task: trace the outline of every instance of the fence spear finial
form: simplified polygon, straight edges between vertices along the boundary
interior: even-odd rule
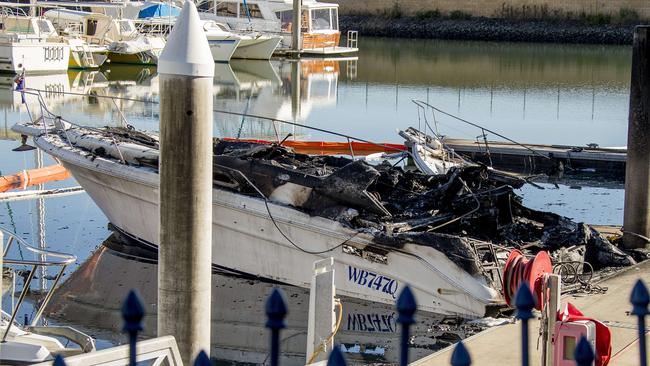
[[[402,326],[402,330],[400,346],[400,366],[406,366],[408,363],[408,351],[410,334],[409,329],[411,325],[415,323],[414,315],[417,309],[417,304],[414,295],[408,285],[401,292],[397,300],[396,308],[399,314],[397,320]]]
[[[469,353],[462,341],[459,341],[453,351],[451,358],[451,366],[471,366],[471,358]]]

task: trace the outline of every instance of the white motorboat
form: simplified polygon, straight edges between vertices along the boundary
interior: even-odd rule
[[[219,168],[222,164],[237,163],[229,157],[217,154],[215,158],[215,187],[213,191],[213,231],[213,263],[224,270],[249,274],[301,287],[310,287],[311,265],[316,259],[335,257],[337,292],[343,295],[393,305],[396,295],[408,283],[417,296],[421,309],[432,313],[472,318],[485,316],[486,306],[500,301],[500,296],[492,287],[480,266],[471,243],[461,238],[427,232],[424,242],[414,233],[385,236],[372,229],[363,230],[355,229],[329,217],[313,216],[298,207],[315,190],[338,186],[329,182],[316,189],[289,182],[272,191],[264,198],[232,190],[239,185],[235,168]],[[124,234],[154,247],[158,242],[158,176],[157,167],[158,149],[155,135],[139,135],[152,143],[146,144],[123,138],[116,145],[109,130],[103,132],[70,126],[60,134],[50,132],[35,138],[36,145],[61,161],[106,215],[112,224]],[[373,195],[363,190],[357,195],[351,188],[352,200],[358,199],[371,211],[383,215],[388,213]],[[355,216],[356,209],[351,207],[341,212],[343,216]],[[309,179],[339,179],[332,175],[319,177],[304,176]],[[356,163],[345,169],[354,169]]]
[[[83,41],[85,45],[80,50],[92,55],[92,59],[83,54],[79,62],[84,66],[84,60],[88,59],[87,63],[91,63],[97,53],[108,54],[108,60],[113,63],[156,65],[158,57],[165,45],[165,36],[151,33],[143,34],[139,32],[133,20],[120,18],[113,18],[103,14],[84,11],[61,9],[52,9],[45,13],[61,30]],[[95,64],[100,60],[94,60]],[[73,49],[78,50],[79,46]]]
[[[108,50],[105,42],[101,42],[98,38],[92,39],[87,37],[87,33],[94,24],[94,20],[87,17],[93,13],[59,8],[54,8],[43,13],[43,16],[51,21],[64,41],[70,45],[70,68],[99,68],[108,58]]]
[[[24,71],[28,73],[62,72],[66,71],[68,67],[70,48],[68,43],[48,41],[53,37],[58,36],[51,22],[46,19],[18,14],[8,8],[1,8],[2,12],[0,16],[1,27],[0,36],[0,71],[15,73],[20,73]]]
[[[259,33],[252,34],[238,34],[241,40],[232,57],[232,58],[239,59],[269,60],[281,41],[282,37]]]
[[[293,26],[293,4],[291,0],[202,0],[197,3],[201,18],[214,20],[227,25],[231,29],[238,31],[253,31],[260,32],[274,36],[281,36],[282,40],[279,46],[280,49],[288,49],[292,47],[292,40],[291,33]],[[339,47],[341,35],[338,23],[338,4],[321,2],[314,0],[302,0],[301,27],[302,43],[300,48],[305,52],[340,54],[359,51],[356,47]]]
[[[215,62],[228,62],[241,42],[241,39],[235,35],[223,29],[218,23],[210,21],[205,21],[203,26],[213,58]]]
[[[223,24],[209,20],[203,22],[203,27],[207,37],[213,56],[214,62],[227,62],[232,58],[243,59],[269,60],[282,38],[278,36],[267,35],[257,32],[245,32],[233,33]]]
[[[2,290],[4,277],[8,276],[10,281],[17,276],[15,269],[30,268],[29,273],[23,285],[19,296],[11,313],[0,311],[0,364],[19,365],[51,361],[56,354],[71,355],[95,351],[95,341],[87,335],[71,327],[45,326],[38,326],[39,321],[66,267],[77,259],[74,256],[33,247],[29,245],[17,235],[0,227],[0,254],[3,254],[3,267],[0,271],[0,295],[5,294]],[[35,307],[35,315],[29,325],[20,326],[16,321],[17,313],[24,309],[26,295],[30,290],[31,283],[36,271],[40,271],[44,267],[60,267],[59,271],[55,278],[50,290],[42,295],[44,296],[40,304]],[[17,259],[9,255],[11,249],[16,247],[25,252],[33,254],[41,260]],[[63,344],[61,339],[66,340],[77,347],[72,347]],[[11,297],[13,304],[15,294],[11,293],[7,298]]]

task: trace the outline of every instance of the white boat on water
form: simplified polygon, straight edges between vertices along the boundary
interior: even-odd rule
[[[165,39],[162,35],[150,34],[143,34],[139,32],[133,20],[129,19],[115,18],[102,14],[78,10],[60,9],[53,9],[46,12],[46,16],[60,28],[78,37],[85,42],[90,51],[107,53],[110,62],[131,64],[156,65],[158,57],[165,45]],[[43,5],[52,6],[52,3],[43,3]]]
[[[212,55],[215,62],[228,62],[231,58],[239,45],[241,40],[233,34],[225,30],[215,22],[209,21],[203,23],[203,28],[205,32]]]
[[[281,41],[281,37],[265,34],[259,32],[233,33],[223,24],[209,20],[204,22],[204,27],[215,61],[221,61],[216,58],[215,53],[214,46],[221,46],[221,44],[231,44],[233,39],[238,40],[231,58],[244,59],[269,60]]]
[[[313,261],[333,256],[336,264],[336,287],[341,295],[393,305],[398,292],[408,283],[416,295],[421,309],[432,313],[473,318],[485,316],[486,306],[500,301],[500,297],[480,268],[471,244],[461,238],[428,233],[424,242],[414,233],[386,237],[371,230],[357,230],[331,218],[311,215],[298,207],[305,202],[312,191],[338,186],[329,181],[320,188],[312,188],[289,182],[268,193],[268,200],[255,195],[244,194],[232,189],[244,183],[231,180],[240,178],[229,169],[216,168],[213,195],[213,263],[224,270],[236,273],[245,273],[301,287],[309,287]],[[157,167],[158,149],[155,135],[143,135],[152,142],[146,145],[123,137],[116,145],[109,135],[69,125],[65,132],[44,134],[34,139],[37,146],[58,159],[73,175],[118,230],[139,241],[154,246],[158,244],[158,176]],[[385,208],[368,192],[351,189],[349,194],[368,205],[368,211],[385,213]],[[216,154],[215,165],[238,163],[229,156]],[[320,177],[304,176],[309,180],[337,180],[335,174]],[[344,216],[355,216],[356,209],[350,207],[340,213]],[[359,163],[355,163],[343,169],[354,169]],[[447,245],[453,254],[444,252]]]
[[[58,36],[51,22],[45,18],[27,16],[19,10],[17,14],[13,9],[2,7],[0,11],[0,21],[1,25],[0,36],[0,72],[20,73],[24,71],[28,73],[63,72],[68,69],[70,48],[67,43],[48,40]]]
[[[283,37],[278,49],[289,49],[293,46],[291,34],[293,27],[293,0],[204,0],[197,3],[201,18],[214,20],[227,25],[231,29],[238,31],[254,31]],[[321,2],[314,0],[302,0],[301,27],[302,44],[300,48],[307,53],[328,53],[341,54],[359,51],[356,47],[339,47],[341,37],[338,21],[338,4]]]

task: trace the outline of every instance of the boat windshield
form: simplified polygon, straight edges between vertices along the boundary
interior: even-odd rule
[[[338,23],[337,8],[322,8],[320,9],[315,9],[311,10],[311,26],[312,30],[338,30]]]
[[[51,34],[55,33],[54,29],[52,25],[48,20],[42,19],[38,19],[37,23],[40,33]]]
[[[118,22],[119,24],[120,33],[125,34],[129,34],[135,31],[135,28],[133,24],[127,20],[122,20]]]

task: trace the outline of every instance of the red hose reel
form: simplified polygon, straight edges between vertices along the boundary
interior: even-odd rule
[[[503,281],[502,288],[506,303],[513,308],[516,293],[522,283],[527,283],[532,292],[536,297],[536,309],[542,310],[543,306],[540,301],[543,289],[542,279],[544,274],[553,274],[553,267],[548,253],[544,251],[539,252],[532,260],[527,259],[521,251],[517,250],[513,250],[510,254],[506,262],[503,273]]]

